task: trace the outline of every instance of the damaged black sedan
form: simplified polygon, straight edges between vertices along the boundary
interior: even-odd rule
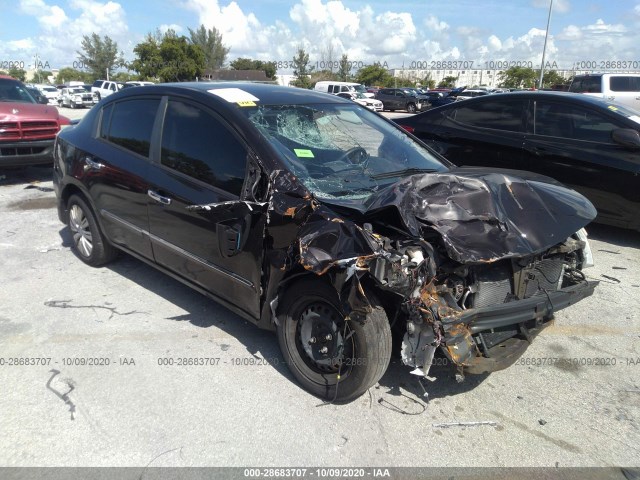
[[[54,179],[60,219],[70,227],[77,256],[91,266],[103,265],[123,250],[213,298],[261,328],[276,330],[285,361],[299,382],[314,395],[345,402],[358,397],[381,378],[389,364],[394,340],[403,361],[417,375],[426,376],[438,348],[453,363],[457,377],[504,368],[518,357],[555,312],[592,294],[596,283],[587,281],[581,270],[593,262],[584,228],[597,214],[587,199],[547,178],[519,172],[456,168],[383,117],[347,100],[298,89],[256,84],[193,83],[160,85],[117,92],[90,111],[78,125],[59,134],[55,148]]]

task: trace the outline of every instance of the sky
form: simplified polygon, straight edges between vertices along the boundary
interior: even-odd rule
[[[280,73],[288,73],[284,62],[290,61],[298,48],[302,47],[310,54],[311,66],[321,67],[323,61],[338,60],[345,52],[355,67],[377,62],[389,68],[435,66],[441,61],[464,62],[459,65],[483,68],[499,62],[518,62],[536,68],[540,65],[550,4],[550,0],[388,0],[384,1],[298,0],[287,2],[280,0],[146,0],[124,1],[76,0],[0,0],[0,69],[7,69],[8,62],[20,62],[27,69],[35,63],[35,54],[46,69],[77,65],[77,55],[83,35],[107,35],[117,42],[127,60],[133,60],[133,49],[150,31],[171,29],[188,36],[188,28],[215,27],[222,33],[223,41],[230,49],[227,61],[240,57],[282,62]],[[640,71],[640,0],[554,0],[545,63],[557,69],[571,69],[575,63],[595,62],[597,70],[608,69],[603,62],[626,61]]]

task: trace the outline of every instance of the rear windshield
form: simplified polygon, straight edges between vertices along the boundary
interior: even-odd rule
[[[640,126],[640,111],[635,110],[626,106],[619,104],[608,103],[607,107],[610,111],[629,119],[639,124]]]
[[[14,80],[0,79],[0,102],[10,102],[33,103],[37,103],[33,97],[20,82]]]
[[[570,92],[581,93],[602,93],[601,84],[602,76],[589,76],[587,77],[576,77],[573,81],[569,89]]]

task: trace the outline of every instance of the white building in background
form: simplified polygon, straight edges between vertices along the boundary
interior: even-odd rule
[[[35,69],[29,68],[31,69],[26,69],[26,83],[53,83],[60,69],[54,69],[48,70],[53,74],[46,78],[38,75],[43,70],[39,69],[37,72]]]
[[[429,75],[437,86],[445,77],[456,77],[455,87],[460,87],[465,86],[470,87],[477,87],[482,86],[490,88],[497,88],[500,83],[500,75],[506,70],[488,70],[484,69],[450,70],[446,69],[442,70],[397,69],[388,70],[392,76],[396,78],[408,79],[415,82],[419,82],[425,79]],[[593,71],[561,70],[555,70],[557,74],[567,80],[576,75],[582,74],[597,73]],[[640,73],[637,71],[628,71],[627,73]]]
[[[285,74],[287,75],[276,75],[276,80],[278,84],[279,85],[286,86],[290,86],[292,81],[293,82],[296,78],[296,76],[289,74]]]
[[[393,77],[411,80],[412,81],[420,81],[430,76],[437,86],[445,77],[456,77],[455,86],[458,87],[466,86],[471,87],[484,86],[490,88],[498,88],[500,81],[500,75],[506,70],[490,70],[480,69],[458,70],[428,70],[406,69],[393,69],[389,71]],[[572,70],[557,70],[557,73],[564,78],[568,79],[578,73]]]

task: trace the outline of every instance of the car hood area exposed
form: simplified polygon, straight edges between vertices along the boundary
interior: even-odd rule
[[[440,234],[450,258],[461,263],[494,261],[504,258],[528,255],[541,252],[562,241],[594,219],[597,213],[592,204],[579,193],[556,184],[524,179],[503,173],[482,173],[476,169],[456,169],[450,172],[413,175],[403,179],[375,193],[361,206],[362,212],[373,216],[378,211],[391,207],[396,209],[406,230],[414,237],[422,236],[421,227],[431,227]]]
[[[355,210],[367,220],[383,215],[387,218],[399,217],[403,230],[413,238],[423,237],[423,227],[438,232],[450,258],[461,263],[485,263],[507,258],[525,256],[542,252],[559,243],[591,222],[597,213],[592,204],[582,195],[551,180],[545,182],[545,177],[534,175],[527,179],[507,173],[485,172],[476,168],[457,168],[445,173],[434,173],[411,175],[376,192],[364,202],[332,200],[326,204]]]
[[[463,264],[483,263],[538,254],[562,242],[592,221],[597,214],[593,205],[582,195],[555,182],[544,182],[544,177],[532,175],[536,180],[526,179],[506,173],[484,172],[480,169],[457,168],[448,172],[420,174],[408,176],[374,193],[365,201],[343,200],[319,201],[311,196],[289,190],[292,184],[289,175],[275,175],[273,186],[271,228],[275,232],[273,221],[280,216],[292,218],[299,226],[294,238],[289,228],[287,244],[293,241],[299,244],[298,259],[304,268],[317,274],[323,274],[333,267],[353,265],[385,254],[378,234],[359,225],[377,218],[396,219],[406,238],[421,241],[430,229],[439,237],[450,259]]]

